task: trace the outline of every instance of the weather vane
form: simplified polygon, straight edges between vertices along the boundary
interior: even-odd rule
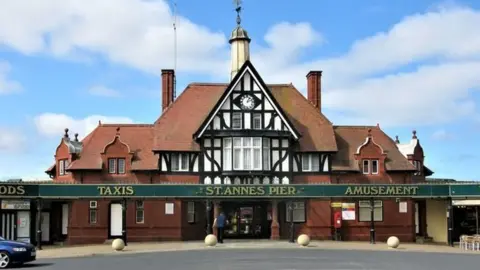
[[[242,0],[234,0],[234,3],[236,7],[236,9],[235,9],[237,13],[237,25],[240,25],[241,21],[240,14],[242,7],[241,8]]]

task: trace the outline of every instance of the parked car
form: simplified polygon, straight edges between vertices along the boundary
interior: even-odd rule
[[[6,268],[13,264],[21,265],[21,264],[29,262],[36,260],[36,251],[35,247],[31,244],[17,241],[13,241],[7,240],[0,236],[0,269]]]

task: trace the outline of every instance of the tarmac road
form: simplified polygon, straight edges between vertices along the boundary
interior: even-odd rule
[[[326,250],[316,249],[261,249],[253,250],[233,249],[231,250],[201,250],[135,254],[109,255],[102,255],[80,258],[50,259],[42,259],[18,269],[61,270],[84,270],[88,269],[111,270],[190,270],[299,270],[357,270],[361,269],[376,270],[434,270],[479,269],[480,261],[480,254],[449,254],[443,253],[375,251]]]

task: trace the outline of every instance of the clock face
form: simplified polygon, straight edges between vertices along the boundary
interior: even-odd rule
[[[254,108],[255,106],[255,99],[250,95],[243,95],[240,100],[240,102],[242,109],[246,109],[250,110]]]

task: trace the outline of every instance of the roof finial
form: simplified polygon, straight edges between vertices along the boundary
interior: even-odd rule
[[[120,127],[117,127],[116,130],[116,135],[119,136],[120,136]]]
[[[380,124],[378,122],[376,126],[378,128],[380,128]]]
[[[372,137],[371,131],[373,130],[370,128],[368,130],[368,137]]]
[[[400,143],[398,135],[396,135],[395,138],[395,143],[398,144]]]
[[[240,26],[241,22],[241,20],[240,13],[242,9],[241,4],[242,4],[242,0],[234,0],[234,4],[236,5],[236,9],[235,9],[237,13],[237,17],[236,21],[238,26]]]
[[[69,129],[67,128],[64,129],[65,133],[64,136],[65,138],[69,138],[68,131],[69,133]]]
[[[76,142],[80,141],[78,139],[78,133],[76,133],[74,134],[75,138],[75,142]]]
[[[102,125],[101,120],[98,120],[98,125],[101,126]]]
[[[412,139],[417,139],[416,133],[418,132],[415,130],[412,131],[413,134]]]

